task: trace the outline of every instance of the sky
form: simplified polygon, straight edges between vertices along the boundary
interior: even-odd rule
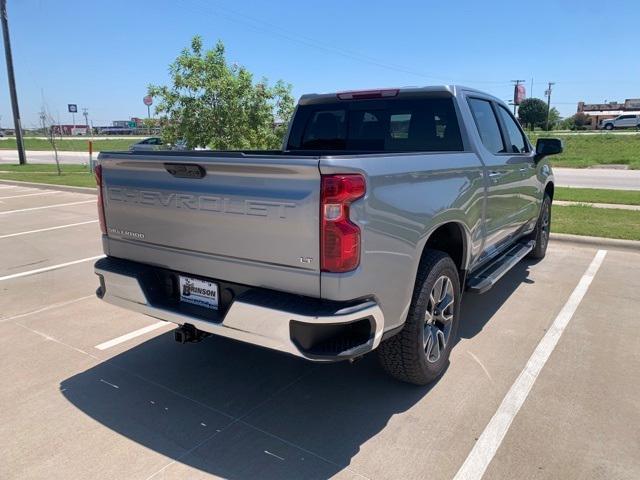
[[[36,127],[43,104],[53,118],[71,124],[66,104],[73,103],[89,110],[89,119],[97,126],[148,114],[142,100],[148,84],[165,84],[169,82],[168,66],[196,33],[202,36],[206,46],[213,46],[219,38],[225,43],[228,61],[245,65],[257,78],[265,77],[271,82],[281,79],[292,84],[294,95],[366,88],[427,85],[454,83],[482,89],[508,102],[513,93],[512,80],[525,80],[528,96],[542,97],[548,81],[554,82],[552,103],[565,117],[573,114],[580,99],[590,104],[640,97],[640,63],[638,28],[640,0],[534,0],[529,2],[480,0],[420,1],[281,0],[276,2],[233,0],[99,0],[7,0],[14,62],[23,127]],[[9,128],[13,125],[5,65],[0,56],[0,127]],[[75,122],[84,123],[78,114]]]

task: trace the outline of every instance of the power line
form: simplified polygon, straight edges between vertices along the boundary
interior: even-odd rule
[[[387,62],[371,56],[327,44],[311,38],[290,31],[282,27],[218,5],[213,5],[206,3],[196,2],[199,7],[199,12],[212,15],[211,8],[217,12],[216,19],[223,18],[232,22],[241,24],[256,32],[275,36],[326,52],[379,67],[420,77],[451,83],[476,83],[502,85],[509,85],[508,81],[464,80],[454,81],[450,78],[442,77],[426,74],[402,65]],[[184,7],[188,9],[193,5],[183,3]]]

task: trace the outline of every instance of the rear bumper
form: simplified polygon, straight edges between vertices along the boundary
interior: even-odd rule
[[[225,290],[233,292],[227,306],[219,312],[196,313],[183,309],[175,303],[163,301],[158,295],[159,285],[152,284],[161,272],[164,277],[162,288],[166,288],[167,279],[176,273],[130,261],[106,257],[95,263],[95,273],[100,277],[100,286],[96,293],[98,297],[109,303],[179,325],[192,325],[198,330],[261,346],[316,361],[335,361],[353,358],[375,349],[380,343],[384,330],[383,312],[374,300],[363,300],[351,302],[330,302],[263,289],[239,286],[233,291],[234,285],[226,284]]]

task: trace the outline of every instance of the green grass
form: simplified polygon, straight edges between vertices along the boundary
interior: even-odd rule
[[[640,205],[640,191],[614,190],[582,188],[555,187],[554,200],[579,202],[598,203],[620,204],[633,205]]]
[[[552,232],[589,236],[634,240],[640,240],[640,212],[636,211],[597,208],[586,206],[557,206],[553,206],[552,220]]]
[[[0,172],[56,172],[56,164],[29,164],[25,165],[11,164],[0,164]],[[81,172],[88,172],[88,168],[87,166],[72,164],[61,164],[61,170],[66,173]]]
[[[605,134],[595,134],[591,135],[562,135],[558,137],[564,141],[564,150],[562,154],[549,157],[552,166],[560,167],[583,168],[600,164],[618,164],[627,165],[633,169],[640,169],[640,134],[627,135]],[[538,132],[528,135],[534,146],[538,137],[554,137],[554,132]]]
[[[34,164],[21,166],[16,165],[0,164],[0,179],[61,185],[88,187],[95,187],[95,181],[94,177],[88,170],[86,166],[76,165],[62,165],[62,175],[57,174],[55,165]]]
[[[117,151],[128,150],[131,144],[135,143],[140,140],[137,138],[129,139],[117,139],[97,140],[93,141],[93,149],[95,152],[100,151]],[[88,152],[88,139],[65,139],[57,140],[56,144],[60,151],[65,151]],[[52,150],[51,144],[48,140],[35,138],[24,138],[25,150],[48,151]],[[17,149],[15,138],[5,138],[0,140],[0,149],[13,150]]]

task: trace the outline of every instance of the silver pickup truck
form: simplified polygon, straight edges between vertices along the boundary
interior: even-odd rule
[[[502,100],[458,85],[304,95],[300,100],[281,151],[166,151],[101,153],[96,171],[99,188],[98,204],[105,257],[94,264],[100,283],[97,295],[107,302],[179,325],[174,337],[183,344],[216,334],[317,361],[353,360],[375,349],[384,369],[399,379],[418,384],[428,384],[444,371],[457,334],[462,291],[485,292],[525,256],[541,259],[547,248],[554,183],[546,157],[563,151],[558,139],[539,139],[535,150]]]

